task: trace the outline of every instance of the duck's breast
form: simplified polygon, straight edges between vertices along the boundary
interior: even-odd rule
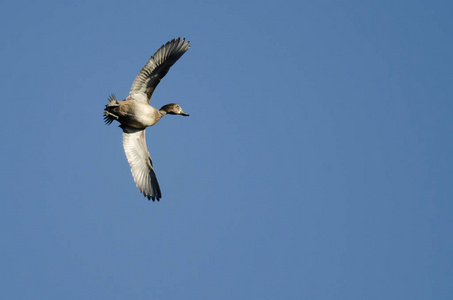
[[[160,120],[161,116],[158,110],[146,103],[127,100],[129,101],[120,101],[120,106],[116,109],[118,110],[119,122],[126,125],[136,128],[143,128],[154,125]]]

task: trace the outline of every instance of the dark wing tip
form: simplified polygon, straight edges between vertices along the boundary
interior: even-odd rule
[[[185,52],[190,48],[189,41],[184,38],[182,38],[178,37],[173,39],[160,47],[158,51],[156,51],[156,53],[159,51],[168,51],[167,54],[178,52],[182,52],[183,53]],[[182,54],[177,57],[179,58]]]
[[[143,193],[146,198],[148,198],[149,202],[151,199],[154,203],[156,199],[159,203],[161,197],[160,193],[156,195],[152,194],[154,195],[147,195],[144,193]]]

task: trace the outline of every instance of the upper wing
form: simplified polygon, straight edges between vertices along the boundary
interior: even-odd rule
[[[139,73],[133,83],[129,95],[125,100],[133,100],[148,103],[148,104],[155,88],[163,77],[166,75],[170,68],[190,47],[189,42],[184,39],[177,38],[165,44],[150,58],[148,62]]]
[[[121,125],[123,132],[123,145],[128,161],[130,165],[132,174],[135,182],[140,191],[146,197],[153,200],[157,199],[158,201],[161,197],[161,192],[153,167],[152,163],[146,144],[145,133],[145,129],[136,129],[125,125]]]

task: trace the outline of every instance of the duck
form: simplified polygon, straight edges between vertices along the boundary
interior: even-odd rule
[[[176,61],[190,48],[189,41],[178,37],[161,46],[150,58],[146,64],[138,74],[133,82],[130,92],[126,99],[118,101],[114,94],[109,95],[104,111],[104,121],[106,125],[110,125],[114,121],[120,122],[119,126],[123,132],[123,146],[131,171],[134,180],[139,190],[148,200],[159,201],[162,197],[162,195],[149,152],[146,143],[145,132],[147,127],[154,126],[164,115],[174,115],[189,116],[178,104],[174,103],[167,104],[158,109],[150,105],[150,99],[156,87]]]

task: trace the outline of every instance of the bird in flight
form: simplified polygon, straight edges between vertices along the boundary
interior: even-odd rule
[[[161,192],[146,143],[145,134],[146,127],[154,125],[166,114],[189,116],[178,104],[173,103],[165,105],[161,108],[157,109],[149,105],[150,99],[156,87],[169,70],[172,65],[190,48],[189,42],[184,39],[178,38],[170,41],[160,47],[138,74],[133,83],[129,95],[125,100],[117,101],[114,94],[110,95],[104,110],[104,120],[106,125],[110,125],[115,120],[119,122],[123,132],[123,145],[126,156],[129,163],[134,180],[141,193],[150,200],[159,200],[162,196]]]

